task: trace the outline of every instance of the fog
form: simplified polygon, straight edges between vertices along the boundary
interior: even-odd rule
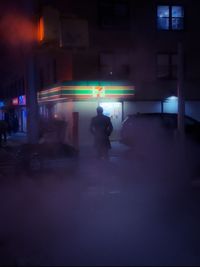
[[[199,251],[199,230],[198,187],[193,191],[192,180],[197,173],[199,147],[191,142],[187,141],[183,145],[174,133],[168,136],[161,130],[156,130],[152,125],[144,132],[144,125],[137,125],[134,136],[135,142],[132,149],[117,142],[113,142],[109,160],[97,160],[92,147],[82,147],[78,159],[67,159],[48,161],[43,172],[30,175],[2,177],[0,191],[0,211],[1,217],[0,226],[0,263],[19,266],[42,265],[196,265],[200,264]]]

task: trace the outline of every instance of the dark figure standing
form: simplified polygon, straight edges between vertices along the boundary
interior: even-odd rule
[[[5,144],[7,141],[7,134],[8,126],[6,122],[2,120],[0,122],[0,147],[2,146],[2,142],[3,140]]]
[[[98,108],[97,106],[97,116],[93,117],[91,121],[90,128],[91,133],[94,135],[94,143],[97,153],[98,158],[108,158],[108,150],[111,149],[111,146],[109,138],[113,130],[113,127],[110,118],[107,116],[103,115],[103,108],[99,106]]]
[[[19,124],[18,119],[16,115],[14,115],[13,120],[13,132],[15,133],[19,131]]]

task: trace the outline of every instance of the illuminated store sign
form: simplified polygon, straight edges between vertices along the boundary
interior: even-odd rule
[[[24,95],[20,96],[19,95],[18,101],[19,105],[26,105],[26,96]]]
[[[135,87],[132,85],[123,83],[115,82],[67,82],[69,83],[64,83],[57,87],[54,87],[47,90],[42,91],[38,93],[38,100],[41,101],[49,101],[63,99],[79,100],[83,100],[99,98],[110,98],[117,99],[130,98],[134,97],[135,93]]]
[[[0,101],[0,107],[4,107],[5,105],[3,101]]]
[[[18,98],[13,98],[12,101],[13,106],[14,105],[18,105],[19,103]]]

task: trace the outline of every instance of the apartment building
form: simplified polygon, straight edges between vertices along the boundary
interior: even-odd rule
[[[116,131],[113,135],[113,139],[118,139],[121,122],[128,114],[139,112],[177,112],[177,84],[178,44],[182,43],[184,60],[184,84],[183,88],[186,102],[186,114],[200,120],[200,74],[199,63],[200,59],[198,33],[198,25],[197,21],[200,4],[196,1],[182,0],[183,1],[129,0],[84,0],[64,1],[59,0],[55,1],[39,1],[35,19],[38,30],[38,38],[34,53],[36,55],[38,99],[40,114],[44,116],[50,116],[61,117],[68,122],[68,128],[65,140],[71,142],[75,130],[79,132],[79,143],[85,143],[90,142],[88,129],[91,117],[95,115],[96,105],[102,105],[106,114],[111,117]],[[20,106],[17,97],[25,97],[27,84],[26,75],[23,68],[13,69],[14,76],[18,79],[10,79],[4,91],[4,97],[8,99],[15,110]],[[25,104],[19,109],[25,113]]]

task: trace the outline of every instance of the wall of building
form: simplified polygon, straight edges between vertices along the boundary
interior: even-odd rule
[[[78,143],[82,145],[91,145],[92,143],[92,136],[89,131],[90,123],[92,116],[96,116],[96,112],[97,102],[93,101],[94,102],[86,101],[79,101],[75,102],[67,102],[57,103],[55,104],[54,113],[58,118],[64,119],[67,123],[67,128],[66,137],[65,141],[69,143],[73,144],[73,130],[77,130],[79,134]],[[73,129],[73,112],[78,112],[79,122],[78,129]]]
[[[92,145],[93,143],[93,137],[89,130],[90,126],[91,118],[95,116],[96,116],[96,110],[98,103],[95,101],[86,101],[82,102],[75,102],[74,105],[74,111],[79,112],[79,144],[82,145]]]
[[[186,114],[191,117],[199,121],[200,121],[200,101],[189,101],[187,102],[186,103]]]
[[[185,27],[184,31],[158,31],[156,25],[156,9],[158,4],[165,4],[156,0],[152,1],[147,0],[129,1],[130,5],[130,27],[123,29],[119,27],[101,27],[99,20],[100,11],[99,6],[100,0],[91,0],[62,1],[58,0],[54,2],[54,7],[58,8],[60,17],[65,16],[87,20],[88,24],[89,42],[89,47],[64,47],[60,48],[58,44],[41,44],[38,48],[37,52],[38,58],[38,69],[40,81],[40,89],[50,86],[56,82],[60,82],[68,80],[118,80],[122,77],[132,82],[136,89],[135,98],[133,102],[124,101],[124,117],[130,114],[140,112],[161,112],[161,101],[172,95],[176,95],[177,89],[177,80],[161,80],[157,79],[156,57],[157,53],[177,53],[177,42],[182,42],[184,47],[185,63],[184,70],[186,102],[186,114],[200,120],[200,109],[198,100],[200,100],[200,67],[199,69],[200,55],[199,50],[200,44],[200,40],[197,36],[199,32],[199,26],[197,22],[198,14],[200,5],[200,1],[181,0],[176,3],[184,6],[185,10]],[[94,102],[74,102],[56,103],[54,113],[64,118],[68,123],[68,130],[65,139],[71,142],[73,133],[73,112],[79,112],[80,132],[79,143],[91,143],[88,133],[90,119],[94,115],[97,104]],[[25,73],[24,62],[23,57],[25,56],[21,47],[15,56],[12,52],[9,62],[9,70],[11,74],[6,85],[9,89],[8,95],[14,97],[16,90],[15,81],[24,77]],[[119,72],[115,72],[116,66],[123,62],[120,58],[128,58],[129,69],[125,77]],[[107,69],[105,68],[109,73],[102,72],[101,59],[102,54],[110,54],[112,59]],[[164,112],[177,112],[177,104],[172,102],[163,104]],[[166,5],[175,3],[165,1]],[[43,85],[41,85],[41,76],[43,76]],[[111,75],[110,68],[114,70]],[[44,2],[45,1],[41,1],[41,6]]]
[[[56,118],[61,119],[67,122],[67,128],[65,136],[65,142],[70,143],[71,145],[72,141],[72,128],[73,124],[72,119],[72,113],[74,110],[74,102],[68,101],[70,102],[63,102],[57,103],[55,104],[53,114]]]
[[[186,101],[185,104],[185,114],[199,121],[200,121],[200,101]],[[178,99],[174,98],[175,99],[172,99],[163,103],[163,111],[167,113],[178,113]]]
[[[198,27],[195,19],[198,15],[197,11],[199,6],[198,1],[181,0],[176,3],[184,6],[185,10],[185,30],[176,32],[170,31],[158,31],[156,25],[156,6],[161,3],[157,1],[140,0],[136,1],[128,1],[130,19],[128,28],[123,29],[119,27],[101,27],[100,18],[106,11],[99,8],[99,4],[103,0],[84,1],[80,0],[72,1],[61,1],[57,0],[53,5],[55,9],[58,9],[60,17],[64,16],[87,20],[88,24],[89,40],[89,47],[77,48],[72,47],[62,48],[56,43],[44,43],[39,46],[39,55],[44,73],[45,87],[54,82],[53,60],[56,59],[57,64],[57,82],[71,79],[80,80],[84,79],[89,80],[91,79],[96,80],[107,78],[114,80],[119,79],[120,73],[115,74],[115,70],[111,75],[101,74],[100,57],[102,53],[109,53],[115,55],[127,55],[129,60],[129,70],[126,79],[131,80],[137,87],[136,99],[141,100],[145,100],[162,99],[171,94],[171,90],[174,90],[170,84],[175,82],[166,80],[162,81],[158,80],[156,76],[156,53],[177,53],[177,45],[179,41],[183,41],[185,56],[185,77],[188,83],[198,81],[192,85],[188,85],[186,89],[190,97],[194,96],[200,98],[200,92],[197,87],[200,82],[200,76],[199,65],[200,57],[199,48],[200,42],[196,36],[198,33]],[[23,55],[21,52],[18,62],[13,70],[16,73],[23,70],[19,65],[22,61]],[[44,1],[39,1],[42,7]],[[53,24],[54,19],[52,17],[52,21],[49,19]],[[166,5],[170,4],[167,1]]]
[[[127,115],[132,114],[136,114],[137,112],[144,113],[155,113],[153,112],[158,113],[162,112],[161,103],[160,101],[150,101],[152,102],[147,101],[147,102],[134,101],[132,102],[124,102],[124,119]],[[186,101],[185,104],[185,114],[199,121],[200,121],[200,101]],[[178,100],[174,98],[175,99],[172,98],[171,100],[163,102],[163,112],[168,113],[177,113],[178,111]]]
[[[37,58],[38,81],[38,86],[39,90],[41,90],[53,84],[70,80],[72,80],[73,76],[72,63],[72,55],[69,51],[58,49],[46,49],[42,48],[42,49],[38,51]]]

